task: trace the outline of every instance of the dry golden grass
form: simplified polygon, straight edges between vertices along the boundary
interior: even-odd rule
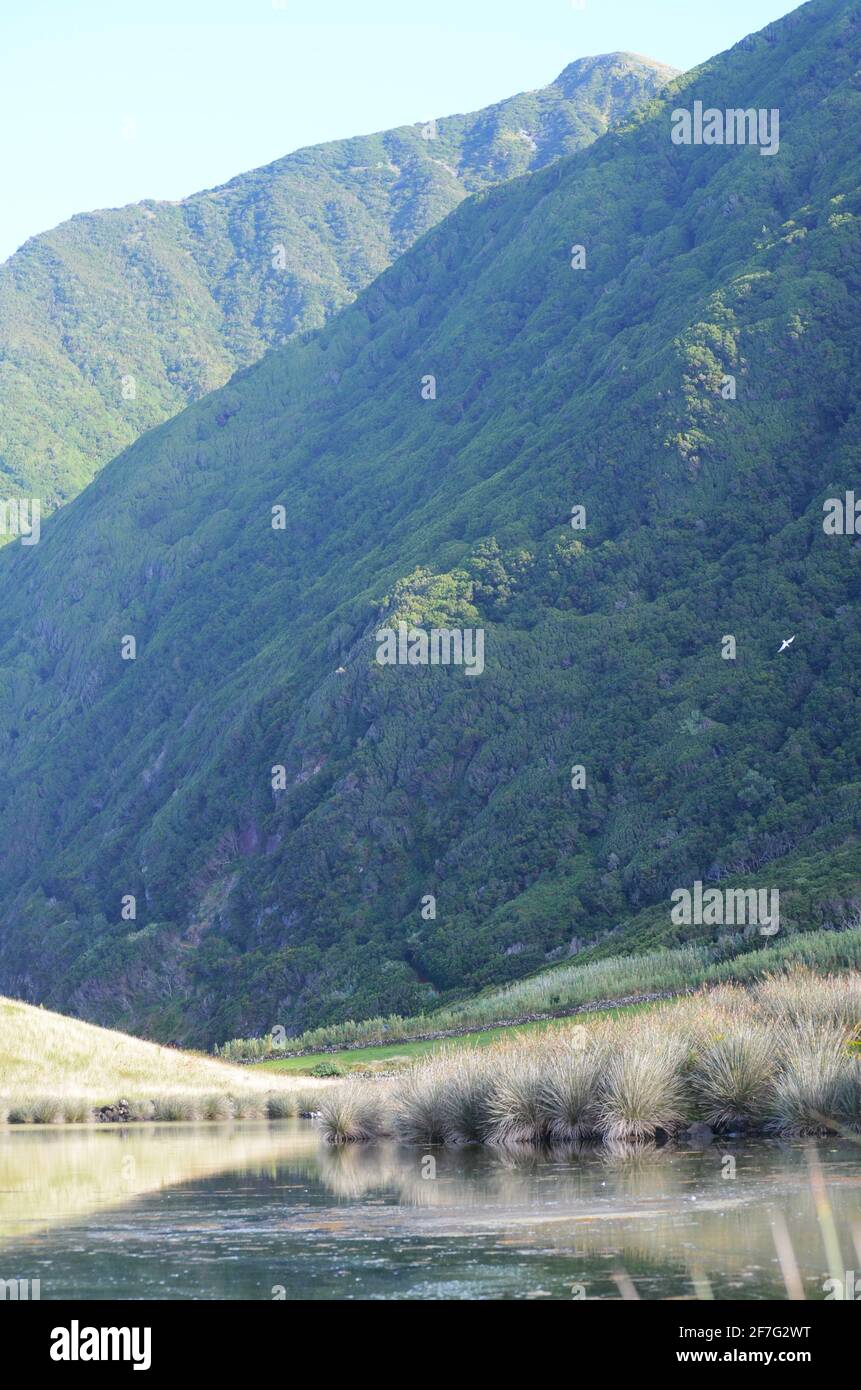
[[[331,1085],[329,1081],[259,1073],[199,1054],[161,1046],[16,1001],[0,997],[0,1122],[56,1123],[86,1121],[96,1108],[127,1100],[134,1119],[207,1119],[279,1117],[305,1108]]]
[[[378,1097],[376,1123],[369,1114],[362,1136],[392,1134],[403,1142],[431,1144],[470,1141],[517,1144],[601,1137],[606,1144],[647,1142],[658,1132],[675,1133],[696,1120],[726,1132],[749,1127],[793,1133],[861,1132],[861,973],[822,978],[803,968],[756,984],[752,990],[725,985],[640,1014],[582,1023],[562,1032],[524,1034],[485,1049],[479,1057],[450,1050],[419,1061]],[[353,1090],[349,1102],[356,1108],[362,1092]]]

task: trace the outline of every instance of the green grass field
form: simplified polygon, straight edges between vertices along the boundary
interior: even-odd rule
[[[306,1075],[321,1063],[333,1065],[343,1072],[375,1068],[384,1069],[383,1064],[405,1062],[449,1048],[481,1048],[505,1040],[576,1024],[582,1016],[575,1016],[534,1022],[512,1027],[491,1028],[483,1031],[444,1039],[401,1043],[387,1046],[373,1046],[302,1056],[268,1060],[252,1066],[248,1070]],[[632,1015],[654,1007],[654,1004],[639,1004],[612,1010],[582,1014],[583,1021]]]

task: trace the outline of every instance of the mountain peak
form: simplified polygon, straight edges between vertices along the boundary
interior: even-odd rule
[[[32,238],[0,268],[0,465],[16,493],[40,497],[45,513],[70,498],[106,461],[143,433],[296,334],[317,328],[469,195],[512,179],[582,149],[656,92],[654,69],[632,58],[626,72],[612,66],[623,54],[572,63],[569,80],[512,97],[478,112],[307,147],[180,201],[149,200],[119,209],[79,214],[52,231]],[[145,365],[128,350],[146,335]]]
[[[680,70],[644,55],[628,51],[613,51],[605,54],[587,55],[574,60],[564,68],[552,85],[561,89],[567,96],[573,90],[592,80],[605,80],[624,75],[653,73],[663,77],[668,81],[679,74]]]

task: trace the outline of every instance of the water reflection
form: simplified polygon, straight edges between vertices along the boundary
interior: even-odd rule
[[[308,1160],[311,1173],[319,1142],[312,1126],[295,1121],[282,1124],[144,1124],[125,1126],[0,1127],[0,1240],[135,1200],[141,1196],[220,1173],[249,1174],[275,1173],[282,1162]]]
[[[289,1298],[413,1298],[570,1297],[575,1280],[593,1297],[785,1297],[787,1260],[798,1291],[821,1298],[836,1244],[845,1269],[857,1268],[861,1249],[861,1153],[852,1142],[749,1142],[629,1147],[406,1149],[391,1145],[327,1147],[307,1122],[0,1131],[0,1276],[43,1277],[43,1297],[271,1297],[276,1286]],[[810,1164],[822,1177],[817,1204]]]

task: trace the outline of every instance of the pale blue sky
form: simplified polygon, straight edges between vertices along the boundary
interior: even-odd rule
[[[621,49],[643,53],[687,69],[796,6],[789,0],[584,0],[503,0],[0,0],[0,260],[32,235],[79,211],[124,204],[146,197],[176,199],[272,160],[300,146],[472,109],[549,82],[575,57]]]

